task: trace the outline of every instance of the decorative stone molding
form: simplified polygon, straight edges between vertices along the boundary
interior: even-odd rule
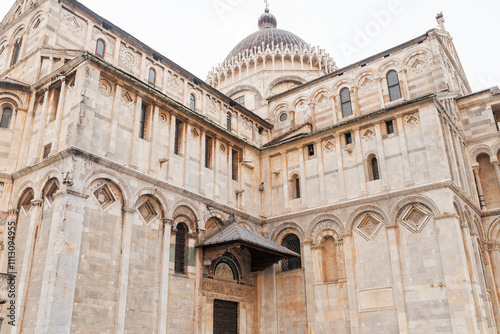
[[[135,68],[138,64],[138,60],[134,52],[131,50],[127,48],[123,48],[120,52],[120,57],[125,66],[131,69]]]
[[[354,224],[353,230],[363,237],[365,240],[369,241],[373,240],[378,233],[384,225],[382,217],[378,214],[374,212],[366,212],[360,216],[357,220],[356,224]]]
[[[202,286],[203,294],[212,293],[214,294],[235,297],[240,299],[244,299],[251,300],[254,296],[254,288],[252,287],[242,285],[232,284],[225,281],[220,282],[215,280],[203,279]]]
[[[500,251],[500,241],[485,241],[481,242],[481,250],[484,251]]]
[[[417,203],[412,203],[414,204],[407,205],[400,213],[397,219],[398,222],[407,228],[414,233],[419,233],[425,226],[432,216],[432,211],[425,206],[421,204]]]
[[[64,174],[62,182],[63,184],[70,187],[74,184],[74,180],[70,172],[69,171],[65,173]]]
[[[37,207],[41,207],[43,204],[43,200],[41,199],[35,199],[31,201],[31,205],[34,207],[39,206]]]

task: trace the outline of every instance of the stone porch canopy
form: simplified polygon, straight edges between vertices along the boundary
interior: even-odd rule
[[[287,258],[296,257],[300,257],[300,255],[261,236],[256,233],[249,230],[233,218],[235,217],[231,215],[222,228],[195,245],[195,247],[202,247],[206,250],[208,249],[219,248],[222,246],[229,248],[241,247],[241,249],[247,248],[251,255],[251,272],[257,272],[262,271],[281,260]]]

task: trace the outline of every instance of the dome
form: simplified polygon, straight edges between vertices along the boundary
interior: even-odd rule
[[[256,32],[250,35],[237,44],[225,59],[227,61],[240,54],[244,54],[247,50],[256,52],[260,46],[262,52],[268,47],[273,50],[273,46],[287,46],[291,47],[295,45],[302,47],[306,47],[310,45],[294,34],[285,30],[277,29],[277,20],[274,15],[270,14],[267,7],[265,13],[260,16],[258,23],[259,31]]]

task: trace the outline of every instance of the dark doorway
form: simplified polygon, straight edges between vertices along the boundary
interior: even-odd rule
[[[214,300],[214,334],[237,334],[238,332],[237,315],[238,317],[238,303],[220,300]]]

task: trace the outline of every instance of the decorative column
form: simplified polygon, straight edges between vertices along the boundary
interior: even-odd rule
[[[22,264],[22,268],[15,268],[15,271],[18,275],[18,285],[17,283],[18,289],[16,299],[16,326],[13,330],[17,327],[21,328],[24,318],[24,314],[26,299],[30,278],[35,240],[36,232],[39,225],[40,225],[43,201],[42,199],[35,199],[31,201],[32,208],[30,215],[30,221],[27,233],[27,238],[25,246],[25,250]]]
[[[360,110],[358,93],[358,89],[360,89],[356,86],[354,86],[351,88],[352,96],[352,101],[354,106],[353,111],[354,116],[356,117],[360,116]]]
[[[311,244],[310,247],[311,251],[313,280],[314,282],[318,282],[323,281],[324,277],[323,278],[322,262],[322,258],[321,254],[323,249],[323,245],[321,244],[314,244],[316,245]]]
[[[303,270],[304,268],[305,291],[307,319],[308,327],[308,333],[311,334],[316,333],[316,324],[315,309],[316,311],[315,301],[313,279],[313,269],[311,249],[311,241],[307,240],[302,242],[303,248],[303,255],[302,257],[304,261]]]
[[[367,191],[367,184],[365,171],[366,159],[364,159],[362,149],[362,140],[359,128],[354,130],[354,135],[356,146],[355,150],[356,150],[357,159],[358,163],[358,170],[360,190],[360,196],[365,196],[368,194]]]
[[[167,333],[167,322],[168,302],[169,280],[170,248],[170,243],[172,226],[173,220],[168,218],[162,218],[162,231],[163,235],[162,238],[161,261],[161,270],[160,293],[160,299],[159,301],[160,307],[158,319],[158,333]]]
[[[406,137],[404,127],[403,120],[401,116],[397,116],[396,119],[399,136],[400,144],[402,155],[403,168],[405,183],[406,187],[414,185],[411,175],[411,170],[409,160],[408,150],[406,142]]]
[[[340,138],[340,134],[335,137],[336,156],[337,158],[337,164],[339,188],[339,196],[338,201],[342,201],[347,199],[346,193],[345,182],[344,171],[342,154],[342,149],[341,145],[342,142]]]
[[[493,166],[494,166],[498,188],[500,191],[500,171],[499,162],[498,160],[494,160],[492,161],[491,162]]]
[[[118,126],[118,122],[117,120],[120,116],[120,101],[122,100],[121,95],[121,87],[116,82],[114,89],[114,95],[112,109],[111,122],[111,126],[109,130],[109,140],[107,156],[115,154],[116,143],[117,139]]]
[[[408,320],[406,312],[406,307],[404,287],[399,250],[397,231],[397,224],[386,225],[386,231],[388,240],[392,274],[393,278],[394,300],[397,313],[399,333],[409,333],[408,324]]]
[[[378,88],[380,104],[380,109],[384,109],[385,107],[384,97],[383,88],[382,84],[383,78],[378,78],[376,79]]]
[[[479,173],[480,168],[479,165],[474,165],[476,166],[472,166],[476,182],[477,188],[481,209],[486,209],[486,204],[482,186],[480,178]]]
[[[149,175],[157,175],[159,168],[158,148],[159,138],[160,108],[156,105],[153,106],[151,106],[150,120],[151,120],[149,127],[151,131],[150,140],[150,148],[149,169]]]
[[[359,334],[359,317],[358,310],[357,289],[356,276],[354,266],[355,268],[355,261],[354,246],[352,232],[349,232],[342,235],[344,242],[345,261],[346,273],[346,280],[348,295],[349,313],[349,317],[351,328],[351,334]]]
[[[408,85],[407,75],[407,71],[406,68],[402,68],[404,69],[399,70],[398,74],[400,75],[401,79],[400,78],[400,83],[402,83],[403,89],[402,94],[404,99],[409,100],[410,100],[410,93]]]
[[[486,277],[488,288],[487,294],[489,294],[493,310],[494,316],[494,323],[497,327],[500,326],[500,301],[498,291],[500,280],[500,275],[494,273],[495,269],[498,271],[500,267],[500,241],[483,241],[481,248],[482,258],[484,262]],[[492,265],[493,262],[496,265]]]
[[[140,121],[142,109],[142,98],[139,96],[137,96],[135,104],[135,109],[133,121],[133,128],[130,148],[131,148],[129,165],[131,168],[138,169],[138,154],[139,144],[138,146],[139,139]]]
[[[64,117],[63,115],[67,88],[66,77],[62,77],[61,80],[62,81],[60,91],[58,104],[56,112],[56,117],[55,122],[56,126],[55,137],[52,144],[51,149],[52,152],[58,152],[59,146],[65,138],[61,134],[62,121]]]
[[[135,209],[125,206],[122,210],[124,215],[122,244],[121,247],[122,253],[121,253],[119,278],[118,287],[118,302],[116,320],[116,332],[121,334],[125,332],[125,325],[127,305],[127,300],[129,280],[129,273],[132,238],[132,231]]]
[[[333,124],[336,124],[338,121],[337,109],[338,111],[337,105],[336,98],[335,94],[332,94],[327,96],[331,99],[332,113],[333,119],[332,117]]]
[[[308,103],[310,109],[311,115],[310,114],[311,119],[312,131],[315,131],[316,129],[315,109],[316,103],[312,102],[311,102]]]
[[[389,190],[388,182],[389,176],[387,173],[385,154],[384,147],[384,143],[382,138],[381,129],[382,124],[385,124],[385,122],[383,122],[375,124],[375,133],[378,146],[378,161],[380,166],[381,176],[382,188],[385,192]]]

